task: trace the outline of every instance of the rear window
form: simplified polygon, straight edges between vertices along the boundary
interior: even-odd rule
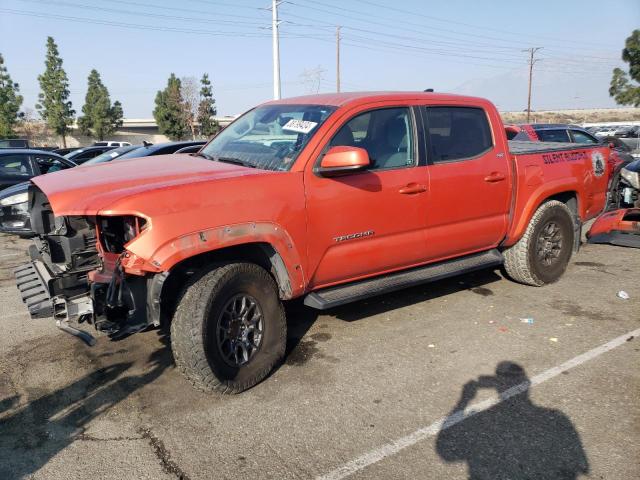
[[[426,111],[427,121],[427,128],[433,163],[439,163],[466,159],[476,157],[490,150],[493,145],[490,127],[485,111],[481,108],[467,107],[428,107]]]
[[[540,140],[544,142],[571,142],[566,129],[547,129],[543,130],[535,130]]]

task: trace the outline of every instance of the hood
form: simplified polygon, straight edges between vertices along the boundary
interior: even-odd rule
[[[0,200],[17,194],[23,193],[27,191],[30,184],[29,182],[24,182],[6,188],[1,190],[0,191]]]
[[[87,167],[75,168],[36,177],[31,181],[46,194],[55,214],[59,216],[64,215],[94,215],[121,199],[160,189],[175,188],[195,183],[208,182],[235,177],[254,175],[270,175],[274,172],[208,160],[200,157],[173,154],[169,155],[153,156],[119,162],[111,162]]]

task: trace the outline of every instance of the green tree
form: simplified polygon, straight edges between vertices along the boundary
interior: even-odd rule
[[[158,91],[155,100],[155,107],[153,114],[159,129],[160,133],[165,135],[172,140],[179,140],[184,139],[188,131],[188,126],[183,113],[183,101],[181,93],[181,81],[172,73],[168,80],[167,86],[164,90]]]
[[[40,85],[41,91],[39,95],[39,101],[36,107],[39,111],[41,116],[46,122],[50,129],[62,138],[63,147],[66,147],[66,135],[69,133],[75,112],[72,108],[72,104],[69,100],[69,84],[66,72],[62,67],[63,62],[59,55],[58,48],[52,37],[48,37],[47,40],[46,68],[44,73],[38,77]]]
[[[15,127],[21,117],[20,110],[23,101],[23,97],[19,93],[19,87],[18,83],[13,82],[6,68],[2,54],[0,54],[0,138],[11,138],[15,136]]]
[[[88,79],[88,87],[84,105],[82,108],[83,116],[79,117],[78,121],[78,125],[82,133],[86,135],[96,137],[100,140],[104,140],[105,136],[111,135],[122,123],[123,112],[120,102],[116,101],[112,106],[109,94],[107,89],[102,82],[99,74],[94,68],[90,73]]]
[[[625,47],[622,51],[622,60],[629,64],[628,73],[618,67],[614,69],[609,91],[610,95],[615,99],[616,103],[623,105],[631,105],[635,107],[640,107],[640,30],[636,29],[632,33],[626,40]]]
[[[199,125],[199,131],[201,136],[208,137],[218,132],[220,128],[218,122],[213,118],[217,112],[215,101],[213,97],[212,89],[208,74],[205,73],[200,81],[201,85],[200,96],[200,102],[198,108],[198,113],[197,118]]]

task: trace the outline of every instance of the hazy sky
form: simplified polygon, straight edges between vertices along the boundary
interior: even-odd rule
[[[313,71],[323,71],[319,91],[335,90],[335,25],[342,25],[342,90],[422,90],[426,88],[490,97],[502,110],[524,110],[526,103],[528,69],[526,47],[543,47],[535,67],[533,109],[614,107],[607,93],[612,67],[623,65],[619,57],[625,39],[634,28],[640,28],[640,0],[537,0],[533,2],[450,0],[446,1],[404,0],[288,0],[280,6],[282,94],[286,97],[315,91]],[[74,108],[79,112],[84,102],[88,72],[96,67],[114,99],[121,100],[128,118],[151,117],[156,91],[164,86],[169,74],[200,77],[206,71],[212,79],[219,115],[237,114],[272,96],[272,60],[269,0],[0,0],[0,49],[12,78],[20,84],[26,107],[34,106],[39,89],[36,76],[44,70],[46,36],[53,36],[59,47],[70,82]]]

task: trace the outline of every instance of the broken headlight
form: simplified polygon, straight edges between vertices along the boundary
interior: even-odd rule
[[[24,203],[26,209],[26,205],[28,201],[28,192],[23,192],[4,198],[0,199],[0,206],[9,206],[16,205]]]
[[[124,250],[124,246],[138,236],[146,227],[146,220],[136,216],[115,216],[113,217],[100,217],[98,222],[100,230],[100,237],[101,243],[105,250],[111,253],[120,253]]]

